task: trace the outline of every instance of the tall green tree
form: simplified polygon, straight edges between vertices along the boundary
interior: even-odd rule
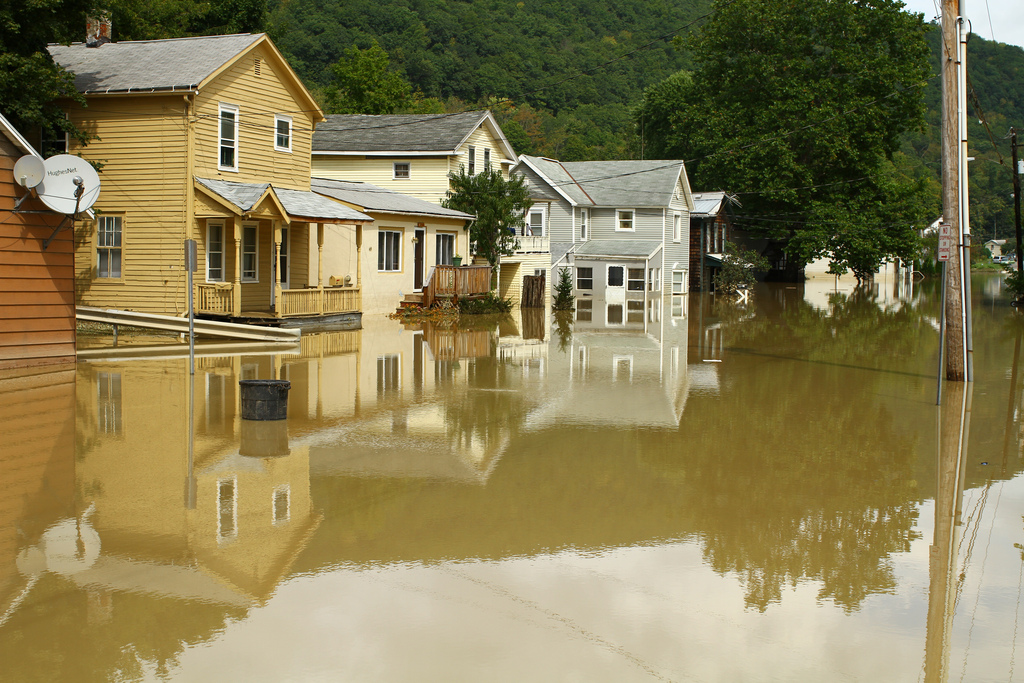
[[[470,229],[470,248],[474,254],[487,260],[492,267],[500,267],[501,256],[512,255],[519,244],[515,231],[525,225],[525,213],[532,204],[524,179],[520,176],[514,176],[507,179],[497,169],[489,169],[470,176],[462,166],[458,172],[449,175],[451,187],[441,204],[447,208],[465,212],[477,216]]]
[[[0,4],[0,111],[27,135],[35,126],[66,132],[83,141],[88,137],[72,125],[56,102],[59,98],[70,98],[84,105],[84,99],[74,88],[72,75],[54,62],[46,49],[47,43],[66,43],[85,38],[86,15],[94,6],[92,0],[37,0],[18,2],[9,0]]]
[[[828,257],[836,270],[851,268],[858,277],[869,277],[885,257],[911,258],[916,242],[914,227],[921,227],[928,214],[924,183],[913,179],[897,154],[902,133],[923,126],[923,90],[930,74],[923,17],[905,12],[899,0],[718,0],[706,25],[686,41],[696,63],[690,79],[677,75],[647,90],[635,120],[643,130],[647,158],[686,158],[692,185],[704,189],[725,189],[740,194],[745,210],[740,225],[782,244],[790,273],[817,257]]]
[[[412,101],[412,87],[404,77],[390,68],[388,53],[374,40],[369,48],[363,49],[353,46],[346,48],[343,57],[330,68],[335,80],[325,89],[326,111],[333,114],[392,114],[407,107]]]

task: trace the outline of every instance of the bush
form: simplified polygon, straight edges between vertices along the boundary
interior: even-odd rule
[[[553,304],[553,310],[558,311],[565,311],[572,310],[574,306],[574,301],[572,276],[571,269],[564,267],[559,270],[559,281],[555,288],[556,295]]]
[[[725,253],[722,259],[722,266],[714,276],[717,293],[731,294],[741,289],[749,289],[755,285],[757,271],[769,270],[770,265],[768,260],[753,250],[743,249],[730,242],[725,242]]]
[[[506,313],[510,312],[512,305],[511,301],[507,299],[502,299],[493,292],[489,292],[483,298],[477,299],[461,299],[458,303],[460,313],[467,314],[479,314]]]

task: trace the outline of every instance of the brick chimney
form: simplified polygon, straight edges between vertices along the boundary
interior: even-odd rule
[[[112,24],[109,13],[104,12],[97,17],[87,17],[87,26],[86,47],[98,47],[106,43],[112,42]]]

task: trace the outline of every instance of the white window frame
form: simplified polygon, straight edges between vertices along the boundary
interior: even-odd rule
[[[378,261],[377,268],[378,272],[387,273],[402,272],[403,245],[402,243],[404,234],[401,230],[393,229],[378,229]],[[388,259],[391,252],[388,248],[388,237],[389,233],[395,235],[394,240],[398,246],[398,253],[396,257],[396,262],[393,268],[388,268]]]
[[[615,232],[635,232],[636,211],[633,209],[616,209],[616,215]],[[628,222],[629,227],[622,227],[624,222]],[[624,219],[624,214],[629,214],[629,219]]]
[[[399,394],[402,389],[402,359],[401,354],[390,353],[377,356],[377,375],[378,395],[381,396],[395,394]],[[393,386],[387,381],[393,377],[394,382]]]
[[[398,180],[407,180],[411,179],[411,162],[405,161],[397,162],[393,162],[393,179]],[[400,169],[400,167],[404,167],[404,169]]]
[[[293,134],[292,117],[281,114],[275,114],[274,119],[274,149],[278,151],[288,152],[292,152],[292,140]],[[286,142],[285,146],[280,144],[280,136],[281,138],[280,125],[283,123],[287,124]]]
[[[625,272],[625,281],[627,291],[636,292],[642,292],[645,290],[647,274],[644,267],[635,268],[627,266]],[[630,275],[630,271],[640,271],[640,278],[632,278]],[[639,283],[639,288],[635,288],[630,285]]]
[[[207,221],[206,244],[206,282],[224,282],[225,261],[224,256],[224,239],[225,225],[224,221]],[[213,277],[211,273],[211,254],[220,254],[220,277]],[[214,229],[219,230],[219,251],[212,248],[213,242],[211,236]]]
[[[627,276],[626,266],[619,264],[608,264],[606,271],[606,277],[605,284],[606,288],[618,288],[625,289],[626,286]],[[610,270],[613,268],[618,268],[622,270],[622,283],[618,285],[612,285],[610,282]]]
[[[248,283],[259,283],[259,263],[260,257],[259,252],[260,232],[258,223],[242,223],[241,256],[240,270],[241,274],[241,282]],[[246,262],[246,256],[251,253],[253,256],[253,268],[250,276],[245,268]],[[247,237],[251,228],[253,238],[252,245],[252,250],[248,250]]]
[[[524,236],[532,236],[543,237],[545,233],[547,218],[547,207],[539,204],[530,207],[526,212],[525,223],[522,229]],[[540,233],[534,232],[534,227],[531,221],[532,214],[540,214]]]
[[[435,265],[453,265],[452,257],[457,253],[457,233],[439,231],[435,233]],[[447,253],[447,250],[442,246],[442,242],[447,242],[450,237],[451,243],[451,253]]]
[[[589,238],[589,209],[584,209],[580,208],[580,237],[581,241],[587,241]]]
[[[575,281],[576,289],[583,291],[593,291],[593,267],[582,266],[575,268]],[[590,287],[581,287],[580,284],[581,279],[590,281]],[[590,271],[589,276],[581,278],[580,270],[586,270]]]
[[[124,217],[120,215],[102,215],[97,217],[96,256],[96,278],[106,280],[121,280],[124,275]],[[110,267],[112,253],[118,253],[118,268],[117,273],[113,274]],[[107,269],[105,274],[101,269],[100,265],[101,261],[100,252],[107,252]],[[115,236],[113,245],[103,236]],[[113,225],[112,229],[104,228],[108,225]]]
[[[681,241],[682,234],[681,227],[681,214],[677,213],[673,213],[673,241],[677,243]]]
[[[688,293],[686,291],[686,278],[687,270],[672,270],[672,289],[671,293],[675,295]],[[677,275],[679,280],[677,283]]]
[[[483,153],[483,168],[485,172],[489,171],[491,166],[491,162],[490,155],[491,157],[491,152],[490,148],[484,148]]]
[[[218,109],[217,130],[218,140],[218,169],[224,171],[238,172],[239,158],[239,106],[220,102]],[[231,144],[233,164],[229,166],[222,163],[223,151],[230,146],[224,144],[226,139],[223,135],[223,127],[224,123],[223,118],[225,112],[230,112],[233,116],[234,125],[233,128],[233,139],[231,139]]]
[[[282,238],[279,250],[279,259],[285,263],[281,273],[277,273],[277,278],[281,283],[283,289],[290,289],[290,271],[291,261],[290,232],[290,228],[281,228]]]
[[[476,150],[475,146],[469,146],[467,155],[468,159],[467,168],[468,175],[472,176],[476,174]]]

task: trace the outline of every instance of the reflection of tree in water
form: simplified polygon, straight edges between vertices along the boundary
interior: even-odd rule
[[[64,579],[51,576],[43,579],[35,588],[31,597],[4,627],[6,633],[19,635],[0,639],[0,662],[4,662],[0,678],[13,681],[56,680],[78,681],[143,680],[151,667],[161,679],[177,666],[180,655],[188,647],[208,641],[222,630],[229,619],[243,619],[246,613],[242,608],[120,592],[94,592],[71,587]],[[33,643],[29,650],[24,643]]]
[[[831,315],[794,300],[774,300],[774,314],[721,320],[731,354],[720,367],[721,398],[690,397],[676,439],[684,438],[683,448],[657,447],[642,455],[650,465],[678,477],[675,470],[684,470],[687,495],[708,562],[719,572],[734,572],[745,578],[747,605],[762,610],[781,597],[783,587],[809,579],[821,582],[820,598],[830,598],[846,610],[856,610],[867,595],[894,590],[895,581],[887,555],[909,549],[916,512],[917,486],[913,479],[915,437],[901,428],[894,406],[888,404],[886,385],[906,381],[903,376],[871,368],[898,360],[917,344],[920,315],[911,307],[884,311],[868,298],[856,295],[834,299]]]
[[[569,349],[572,338],[572,327],[574,311],[556,311],[553,315],[555,323],[555,333],[557,340],[559,352],[564,353]]]
[[[522,366],[511,359],[501,359],[493,356],[479,357],[468,361],[466,391],[452,391],[447,393],[445,401],[445,417],[448,433],[457,436],[459,443],[468,446],[473,443],[491,445],[519,430],[527,411],[527,407],[522,386]]]

